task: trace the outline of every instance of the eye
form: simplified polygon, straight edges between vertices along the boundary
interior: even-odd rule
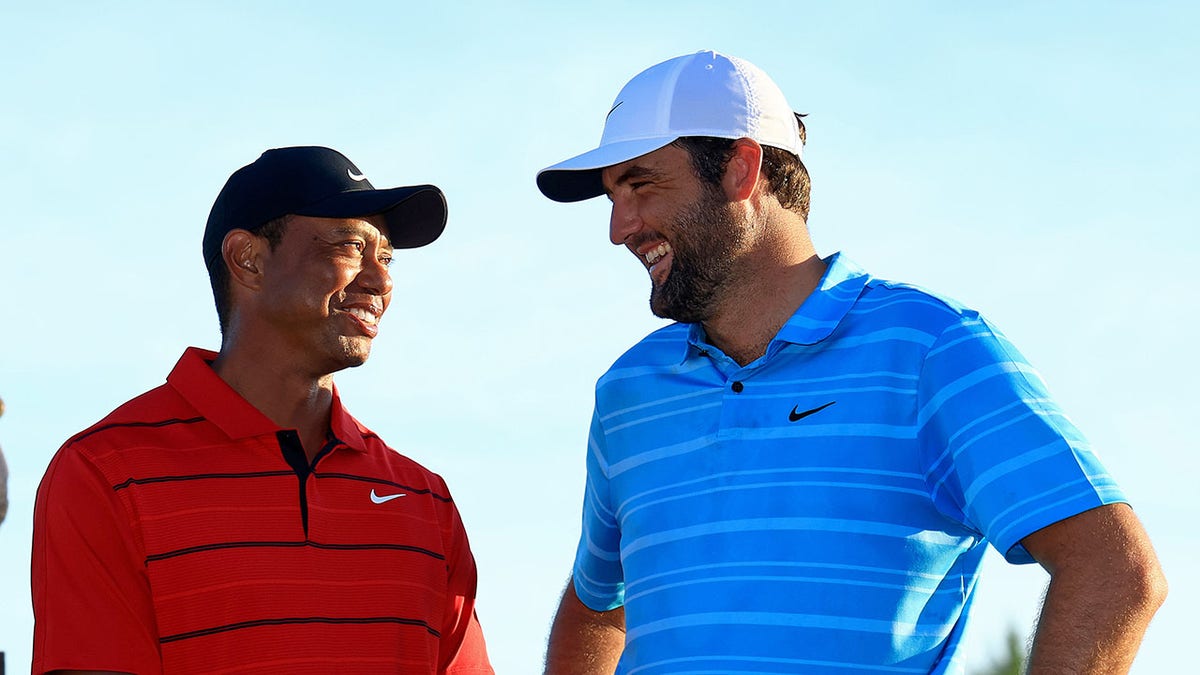
[[[386,253],[379,256],[379,262],[386,267],[390,267],[394,260],[390,253]]]
[[[361,254],[365,248],[365,243],[357,240],[343,242],[343,246],[347,247],[352,248],[357,252]]]

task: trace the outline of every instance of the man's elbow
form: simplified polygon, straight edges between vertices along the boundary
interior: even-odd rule
[[[1153,547],[1145,537],[1125,548],[1125,554],[1112,559],[1115,564],[1110,563],[1107,570],[1101,569],[1096,570],[1100,575],[1094,578],[1096,582],[1112,589],[1113,593],[1110,597],[1123,603],[1131,613],[1149,618],[1158,610],[1165,601],[1168,591],[1168,582]]]
[[[1151,552],[1150,556],[1140,561],[1132,567],[1126,577],[1131,593],[1131,604],[1152,615],[1159,609],[1166,599],[1168,592],[1168,583],[1166,577],[1156,556]]]

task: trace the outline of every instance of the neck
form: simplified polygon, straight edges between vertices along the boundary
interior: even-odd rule
[[[743,366],[764,355],[768,345],[782,327],[817,287],[827,265],[818,257],[802,227],[799,232],[785,241],[759,247],[746,258],[744,267],[746,271],[727,289],[712,317],[702,323],[710,343]]]
[[[333,386],[333,374],[316,376],[302,372],[277,358],[271,350],[254,350],[234,341],[224,344],[213,366],[215,372],[241,396],[280,427],[296,429],[310,462],[324,445],[330,426]]]

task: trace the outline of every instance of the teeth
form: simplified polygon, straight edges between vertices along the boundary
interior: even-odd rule
[[[669,243],[663,242],[653,249],[652,249],[645,254],[646,261],[652,265],[672,250]]]
[[[354,307],[344,310],[369,325],[375,325],[379,318],[372,312],[366,309]]]

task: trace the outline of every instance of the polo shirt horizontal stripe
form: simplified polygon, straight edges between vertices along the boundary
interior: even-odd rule
[[[872,278],[841,255],[834,255],[818,288],[779,332],[762,358],[742,367],[706,341],[700,325],[673,324],[656,331],[628,351],[599,379],[588,449],[583,523],[574,572],[575,590],[586,605],[600,611],[624,605],[627,635],[618,673],[771,672],[803,667],[804,672],[958,672],[957,646],[985,548],[990,542],[1013,562],[1032,562],[1018,542],[1043,526],[1123,497],[1076,429],[1050,398],[1040,377],[1005,337],[975,312],[914,287]]]
[[[139,672],[332,672],[491,673],[474,610],[476,571],[459,515],[443,479],[389,448],[343,409],[335,390],[328,444],[309,462],[294,430],[279,429],[224,384],[207,364],[216,354],[188,349],[164,385],[124,405],[100,423],[69,440],[53,460],[37,496],[34,545],[35,672],[63,667]]]

